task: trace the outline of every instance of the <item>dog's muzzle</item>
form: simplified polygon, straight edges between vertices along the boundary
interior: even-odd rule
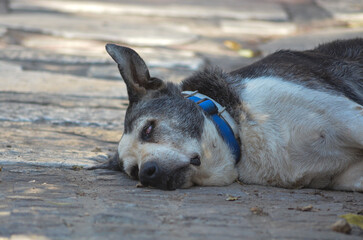
[[[168,172],[163,169],[157,162],[153,161],[145,162],[141,167],[139,174],[139,180],[143,186],[149,186],[165,190],[174,190],[182,186],[184,182],[185,171],[188,170],[184,167],[171,171],[173,172]]]

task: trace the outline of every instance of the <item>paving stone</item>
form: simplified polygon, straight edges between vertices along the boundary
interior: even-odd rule
[[[265,37],[269,36],[290,35],[296,32],[296,26],[293,24],[284,22],[280,22],[248,21],[240,21],[222,20],[221,23],[221,30],[227,33],[242,34],[248,34],[252,35],[265,36]]]
[[[116,146],[121,135],[123,126],[122,122],[127,104],[127,97],[126,88],[122,81],[109,81],[47,73],[22,71],[18,66],[0,62],[0,127],[4,132],[3,137],[8,140],[0,148],[1,164],[21,163],[51,166],[68,166],[76,165],[89,166],[94,165],[97,160],[106,160],[108,152],[92,151],[99,148],[108,149],[108,146]],[[114,137],[110,141],[110,134]],[[68,143],[74,147],[69,146],[65,148]]]
[[[110,64],[113,62],[109,58],[103,57],[105,58],[94,57],[90,57],[71,55],[67,55],[57,54],[39,50],[28,49],[21,47],[8,46],[6,49],[0,48],[0,60],[24,61],[29,62],[38,62],[58,64],[60,65],[63,64]]]
[[[85,126],[98,127],[110,129],[115,128],[121,128],[122,124],[122,119],[124,119],[124,113],[119,109],[94,108],[84,107],[57,107],[53,105],[44,106],[31,103],[8,103],[0,108],[1,112],[0,121],[19,122],[24,122],[45,123],[54,125],[75,126]]]
[[[114,1],[97,2],[93,1],[55,1],[37,0],[30,2],[23,0],[14,0],[11,5],[13,9],[38,9],[76,13],[83,12],[88,13],[122,15],[127,14],[132,15],[155,16],[191,18],[211,18],[215,17],[219,18],[252,19],[280,21],[286,21],[288,17],[280,5],[272,2],[265,2],[242,0],[238,1],[230,0],[225,1],[209,0],[191,1],[193,0],[179,1],[175,0],[171,1],[167,0],[148,1],[142,0],[133,1],[129,0],[120,2]],[[261,2],[265,8],[269,10],[267,11],[261,8]]]
[[[56,74],[43,72],[21,71],[23,70],[15,71],[17,70],[7,68],[8,64],[4,65],[0,62],[0,70],[1,74],[0,79],[0,91],[9,92],[33,92],[66,95],[71,95],[87,97],[116,97],[127,96],[127,93],[125,85],[122,81],[110,81],[78,77],[68,75]]]
[[[6,34],[7,30],[6,28],[0,27],[0,37],[2,37]]]
[[[355,21],[359,20],[362,21],[363,19],[363,2],[360,0],[347,0],[343,1],[335,0],[317,0],[316,2],[323,7],[332,14],[334,18],[341,20],[348,21]]]
[[[38,49],[38,50],[33,49],[29,48],[25,48],[21,46],[7,45],[0,45],[0,60],[20,61],[29,62],[38,62],[58,64],[60,65],[65,64],[109,64],[113,63],[112,59],[108,58],[106,54],[102,57],[89,56],[75,55],[68,55],[56,53]]]
[[[315,22],[323,21],[325,23],[327,20],[332,18],[332,16],[326,9],[322,7],[314,1],[310,0],[301,0],[299,1],[284,1],[283,4],[285,10],[290,17],[290,19],[294,22],[299,25],[303,25],[307,24],[310,25]]]
[[[72,109],[75,108],[105,109],[116,109],[120,110],[125,109],[128,104],[128,100],[127,96],[112,97],[106,96],[91,97],[83,96],[69,95],[57,94],[51,93],[53,94],[38,92],[26,92],[0,91],[0,102],[4,104],[11,104],[15,103],[20,104],[32,104],[42,106],[49,106]]]
[[[51,36],[38,34],[15,31],[10,31],[7,35],[6,40],[0,41],[0,59],[6,60],[27,62],[49,64],[69,65],[72,66],[78,65],[82,69],[80,72],[84,71],[84,66],[104,67],[106,65],[113,66],[116,72],[117,68],[114,62],[105,50],[106,41],[100,41],[76,39],[70,39]],[[185,50],[160,48],[138,48],[133,47],[144,59],[149,67],[173,68],[179,69],[190,70],[194,71],[200,68],[204,63],[204,59],[197,56],[194,52]],[[9,44],[6,42],[15,42],[18,44]]]
[[[9,12],[9,0],[0,0],[0,14],[5,14]]]
[[[260,46],[260,48],[265,56],[266,55],[282,49],[287,49],[302,50],[311,49],[318,46],[320,44],[340,39],[350,39],[359,37],[363,37],[363,28],[350,29],[342,28],[332,28],[334,29],[321,30],[314,32],[310,32],[309,34],[305,34],[284,38],[269,42]]]
[[[6,27],[11,29],[36,32],[69,38],[76,38],[107,41],[118,42],[140,46],[162,46],[183,44],[188,43],[197,39],[197,35],[193,34],[186,26],[180,25],[174,25],[166,22],[156,25],[151,21],[145,21],[145,19],[139,19],[127,17],[111,17],[102,20],[96,17],[42,13],[13,13],[8,15],[0,15],[0,26]]]
[[[7,140],[0,143],[0,165],[18,164],[19,166],[28,165],[55,167],[65,167],[70,168],[75,165],[89,167],[107,160],[108,155],[113,155],[122,132],[122,128],[109,130],[99,128],[55,125],[13,122],[7,121],[0,121],[0,128],[3,132],[2,137]],[[20,169],[18,170],[22,173],[27,173]]]
[[[136,182],[120,173],[103,170],[91,171],[73,171],[67,169],[6,165],[0,173],[0,192],[7,196],[1,200],[1,211],[8,213],[0,217],[0,236],[8,238],[24,235],[30,239],[44,237],[52,239],[112,239],[122,237],[126,239],[218,239],[226,238],[267,239],[361,239],[363,233],[357,228],[353,228],[351,235],[340,234],[331,230],[330,225],[337,220],[340,214],[357,211],[362,207],[363,195],[359,193],[314,190],[310,189],[293,190],[250,185],[240,185],[236,183],[226,187],[193,188],[184,190],[168,191],[135,187]],[[314,211],[306,212],[297,211],[296,207],[312,204]],[[252,207],[262,208],[266,215],[259,216],[250,211]],[[225,200],[228,195],[239,196],[238,200],[233,202]],[[24,224],[18,225],[19,220]]]

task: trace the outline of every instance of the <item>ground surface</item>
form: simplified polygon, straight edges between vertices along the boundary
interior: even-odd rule
[[[115,150],[123,129],[122,123],[127,105],[126,90],[115,65],[105,52],[104,43],[113,42],[134,47],[146,61],[153,76],[176,82],[207,65],[218,65],[228,71],[251,63],[267,54],[282,48],[307,49],[323,42],[339,38],[363,37],[363,3],[358,0],[298,0],[257,0],[201,1],[154,0],[122,1],[10,0],[10,13],[0,15],[0,127],[1,131],[0,154],[0,239],[218,239],[227,238],[250,239],[362,239],[363,231],[354,226],[350,235],[334,232],[329,228],[343,214],[363,211],[363,194],[305,189],[291,190],[267,187],[235,184],[227,187],[194,188],[169,192],[144,188],[136,188],[136,183],[121,173],[102,170],[93,171],[79,170],[80,166],[86,167],[105,161]]]

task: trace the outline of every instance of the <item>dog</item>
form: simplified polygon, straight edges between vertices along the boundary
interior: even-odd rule
[[[119,143],[117,154],[107,163],[92,168],[105,168],[124,171],[131,177],[139,180],[142,185],[167,190],[190,187],[194,185],[205,186],[221,186],[230,184],[237,180],[247,184],[256,184],[287,188],[310,188],[352,191],[363,192],[363,39],[353,39],[322,44],[312,50],[302,51],[280,50],[250,65],[228,73],[216,68],[208,68],[198,72],[187,78],[178,85],[150,76],[147,66],[139,55],[133,49],[113,44],[106,44],[106,50],[116,63],[127,88],[129,103],[124,122],[124,133]]]

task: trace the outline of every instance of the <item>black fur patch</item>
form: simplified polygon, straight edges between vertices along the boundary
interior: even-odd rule
[[[313,50],[303,51],[298,51],[282,50],[272,54],[253,64],[230,73],[244,79],[249,78],[254,78],[266,76],[274,76],[283,78],[285,80],[300,84],[312,89],[332,92],[337,95],[343,95],[352,100],[362,105],[363,101],[362,93],[363,91],[363,39],[352,39],[354,40],[336,41],[321,45]]]
[[[206,69],[196,73],[190,77],[184,80],[181,84],[181,88],[185,91],[193,91],[198,90],[198,92],[203,94],[213,99],[223,106],[229,113],[234,118],[237,123],[238,121],[238,113],[235,111],[241,103],[240,99],[235,91],[230,85],[229,81],[230,77],[228,74],[217,68],[212,69]]]

